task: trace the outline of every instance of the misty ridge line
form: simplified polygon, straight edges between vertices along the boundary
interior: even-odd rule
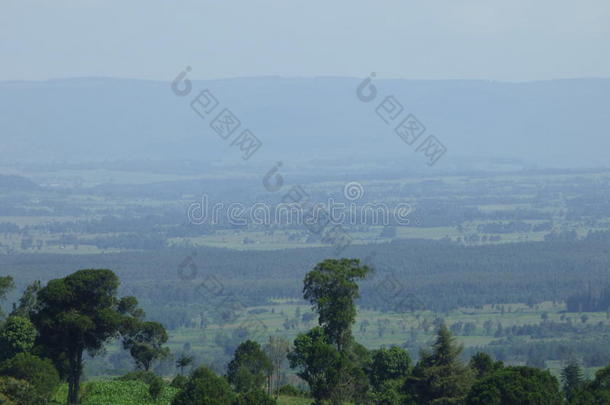
[[[609,164],[603,150],[610,147],[610,138],[605,135],[610,127],[610,118],[603,107],[610,104],[610,79],[558,80],[515,84],[483,81],[433,81],[387,80],[376,77],[372,84],[378,88],[378,99],[368,104],[361,102],[354,92],[363,79],[243,79],[191,81],[200,91],[206,89],[222,104],[212,113],[211,120],[225,107],[234,114],[223,116],[223,121],[239,119],[243,126],[225,140],[196,115],[188,104],[176,103],[172,93],[167,91],[167,83],[124,79],[56,81],[50,82],[0,84],[0,115],[3,119],[3,159],[14,161],[60,161],[139,160],[214,161],[231,158],[232,153],[244,160],[250,156],[259,142],[267,144],[256,151],[258,161],[295,161],[307,156],[334,161],[348,156],[352,159],[399,159],[409,164],[426,166],[425,145],[417,152],[418,147],[428,135],[434,135],[451,153],[439,160],[434,169],[455,167],[458,157],[513,158],[540,167],[594,167]],[[419,133],[413,130],[417,122],[430,131],[415,140]],[[396,128],[409,114],[416,118],[405,123],[402,129]],[[205,93],[194,106],[199,107],[207,102]],[[401,105],[404,114],[391,121]],[[228,135],[221,125],[215,125],[224,137]],[[379,107],[379,103],[389,96],[395,96]],[[596,145],[594,149],[582,147],[586,144]],[[223,149],[236,151],[224,154]]]

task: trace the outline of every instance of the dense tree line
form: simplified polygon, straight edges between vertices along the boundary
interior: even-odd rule
[[[171,405],[273,405],[279,393],[307,396],[317,405],[365,404],[370,405],[430,405],[434,404],[481,405],[495,404],[502,405],[589,405],[606,403],[610,397],[610,366],[599,370],[593,380],[586,382],[579,364],[571,359],[562,372],[561,383],[547,371],[531,366],[507,366],[482,352],[473,353],[468,363],[462,360],[463,347],[458,344],[449,328],[439,319],[436,339],[429,349],[422,349],[415,364],[407,351],[397,346],[368,350],[357,342],[352,333],[356,315],[356,301],[360,295],[360,284],[373,270],[356,259],[327,259],[317,264],[304,278],[303,298],[310,302],[318,317],[318,326],[298,335],[292,344],[280,338],[271,338],[265,346],[246,338],[235,347],[225,375],[219,375],[203,365],[197,368],[186,378],[183,369],[193,364],[193,358],[184,353],[175,359],[180,372],[171,383],[179,390]],[[117,298],[119,280],[111,270],[81,270],[68,276],[50,281],[45,285],[34,283],[27,288],[0,328],[0,400],[7,404],[34,405],[47,403],[62,380],[69,383],[68,405],[78,404],[84,353],[95,356],[111,341],[120,339],[133,358],[138,371],[126,375],[120,379],[146,381],[151,398],[158,397],[167,383],[150,371],[152,363],[169,355],[166,347],[167,335],[162,325],[144,320],[144,313],[133,296]],[[286,360],[309,388],[306,392],[290,386],[281,386],[281,372]],[[0,278],[0,299],[15,285],[10,277]]]
[[[415,294],[424,308],[441,311],[464,306],[479,307],[485,304],[520,302],[565,301],[569,296],[582,292],[588,284],[603,286],[610,282],[607,269],[610,264],[610,257],[607,252],[607,241],[593,238],[573,242],[555,241],[464,247],[449,242],[416,240],[348,247],[343,254],[360,258],[376,271],[361,286],[363,293],[358,305],[384,311],[395,311],[400,298]],[[192,304],[206,304],[198,289],[205,276],[213,275],[220,279],[226,292],[238,294],[246,305],[265,305],[271,298],[300,296],[298,284],[309,269],[325,257],[334,255],[332,249],[324,248],[291,249],[265,252],[247,251],[229,251],[225,249],[198,248],[194,249],[163,249],[147,252],[117,253],[98,255],[57,255],[43,254],[0,256],[0,265],[11,270],[20,286],[37,279],[44,280],[54,277],[65,276],[70,268],[83,268],[94,262],[96,268],[114,268],[126,285],[137,294],[142,304],[152,311],[153,307]],[[402,288],[395,300],[389,300],[378,293],[382,280],[392,276]],[[194,269],[192,274],[181,277],[179,267],[186,257],[191,257]],[[179,318],[192,318],[194,314],[190,313]]]

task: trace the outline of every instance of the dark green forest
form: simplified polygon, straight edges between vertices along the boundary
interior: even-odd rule
[[[571,311],[605,311],[609,305],[608,287],[610,280],[607,270],[610,264],[610,233],[593,233],[583,240],[531,242],[477,246],[464,246],[446,241],[412,240],[349,247],[343,252],[346,256],[357,257],[373,269],[371,276],[362,283],[361,307],[387,311],[396,309],[396,303],[383,299],[376,293],[378,281],[388,277],[394,277],[406,294],[412,294],[416,299],[403,304],[409,309],[425,308],[437,311],[445,311],[460,307],[479,307],[486,304],[525,302],[532,305],[545,301],[567,301]],[[87,267],[92,264],[98,268],[112,268],[122,279],[122,290],[135,294],[151,314],[172,328],[186,326],[191,316],[207,300],[198,287],[206,277],[214,276],[222,280],[225,293],[237,293],[246,305],[262,305],[272,298],[300,298],[300,281],[311,267],[324,258],[333,255],[332,248],[309,248],[268,251],[239,251],[217,248],[196,247],[188,249],[160,249],[156,251],[84,255],[20,254],[0,256],[0,266],[11,269],[19,287],[23,287],[30,282],[65,275],[66,269]]]

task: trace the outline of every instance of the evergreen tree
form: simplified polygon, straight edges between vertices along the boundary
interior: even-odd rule
[[[574,392],[582,387],[584,383],[584,379],[582,370],[579,364],[575,361],[571,361],[562,371],[561,376],[561,380],[563,384],[563,389],[565,396],[568,401],[571,399]]]
[[[461,404],[468,392],[473,382],[473,375],[472,370],[461,362],[459,356],[463,350],[462,346],[457,344],[454,337],[444,324],[440,328],[431,352],[422,351],[420,360],[414,369],[412,375],[407,380],[404,387],[405,392],[417,405],[448,404]]]

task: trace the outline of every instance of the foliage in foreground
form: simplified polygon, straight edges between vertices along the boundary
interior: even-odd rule
[[[81,395],[81,405],[169,405],[176,394],[178,390],[172,387],[166,385],[163,390],[159,398],[153,399],[149,392],[149,385],[141,381],[133,380],[125,381],[116,380],[112,381],[99,381],[86,383],[83,388]],[[60,393],[54,397],[57,404],[65,404],[67,392],[65,384]]]

